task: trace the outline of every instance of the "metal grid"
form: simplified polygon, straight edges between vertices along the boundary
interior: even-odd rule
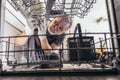
[[[61,45],[60,48],[56,49],[51,49],[53,50],[57,50],[59,51],[58,54],[60,57],[60,59],[56,60],[52,60],[47,57],[42,53],[37,57],[35,54],[38,54],[37,51],[41,51],[43,49],[34,49],[29,46],[25,45],[21,46],[16,45],[14,41],[15,41],[15,38],[24,37],[31,37],[29,36],[15,36],[1,37],[0,46],[2,46],[2,50],[0,52],[0,73],[3,72],[7,72],[12,71],[10,72],[25,71],[53,71],[51,70],[60,71],[78,71],[84,70],[88,71],[89,70],[96,71],[111,70],[116,69],[119,65],[116,64],[118,59],[115,55],[119,53],[115,52],[120,49],[118,48],[113,47],[113,45],[114,45],[112,41],[117,38],[119,38],[119,34],[117,37],[113,37],[109,35],[112,33],[80,33],[81,32],[80,30],[80,25],[77,25],[74,33],[64,34],[67,36],[73,36],[75,37],[70,37],[65,41],[62,44],[67,43],[67,45]],[[53,69],[46,68],[45,70],[38,66],[45,63],[46,64],[50,64],[50,68],[52,68]],[[68,64],[72,66],[64,68]],[[77,34],[76,31],[77,30],[79,30],[79,32]],[[82,64],[86,65],[87,63],[87,66],[83,66]],[[86,36],[82,36],[86,34],[88,35]],[[95,37],[98,39],[97,41],[95,38]],[[40,35],[38,36],[42,36],[44,35]],[[44,50],[48,50],[50,49],[46,49]],[[106,44],[105,45],[105,46],[102,45]],[[28,42],[29,44],[29,39]],[[72,48],[71,46],[72,44]],[[76,66],[77,64],[77,68]],[[45,59],[46,58],[48,59]]]
[[[46,13],[42,10],[46,10],[44,9],[45,7],[44,8],[45,4],[44,2],[40,2],[40,0],[7,0],[13,7],[16,11],[20,11],[22,14],[22,15],[26,17],[26,18],[32,15],[32,14],[39,14],[41,16]],[[42,1],[43,1],[44,0],[42,0]],[[36,13],[34,13],[34,12],[35,12]]]
[[[27,17],[33,14],[39,14],[40,16],[44,16],[46,14],[47,17],[50,18],[48,17],[53,17],[57,16],[66,15],[66,14],[72,16],[78,16],[80,18],[84,18],[84,16],[88,16],[87,15],[90,11],[90,10],[93,6],[95,2],[96,4],[96,0],[7,0],[16,10],[21,12],[25,17]]]
[[[50,64],[54,64],[58,65],[57,70],[57,71],[62,70],[64,70],[64,67],[62,67],[59,65],[69,64],[73,66],[76,65],[78,65],[78,68],[75,68],[75,70],[79,70],[78,71],[83,69],[82,64],[87,64],[93,67],[88,68],[84,69],[87,70],[105,70],[109,69],[110,70],[115,68],[116,64],[114,64],[117,58],[115,56],[116,52],[113,51],[118,50],[118,48],[111,47],[113,46],[112,40],[117,37],[112,37],[108,38],[107,36],[111,34],[109,33],[83,33],[81,34],[86,34],[89,36],[83,36],[83,41],[87,46],[82,47],[78,46],[79,42],[79,40],[77,40],[76,41],[77,37],[72,39],[75,39],[71,41],[72,43],[75,41],[76,44],[74,45],[77,47],[70,47],[70,44],[68,40],[67,43],[68,43],[67,47],[66,47],[62,45],[61,48],[57,49],[53,49],[59,51],[60,59],[58,60],[49,60],[49,58],[44,60],[45,56],[42,54],[40,55],[42,56],[37,59],[36,58],[38,57],[35,57],[35,60],[30,58],[32,57],[30,56],[34,56],[36,55],[32,55],[37,53],[34,52],[38,51],[36,49],[32,49],[28,47],[24,46],[18,46],[15,44],[14,43],[14,38],[19,37],[30,37],[28,36],[17,36],[1,37],[2,41],[1,40],[0,45],[4,47],[2,51],[0,51],[0,56],[1,54],[2,59],[0,59],[1,62],[0,67],[1,65],[1,71],[24,71],[22,70],[29,71],[33,70],[32,71],[36,70],[37,71],[41,70],[43,69],[39,68],[34,69],[34,67],[44,63]],[[94,36],[96,35],[99,35],[104,38],[102,39],[101,39],[98,41],[94,40]],[[83,53],[86,54],[81,60],[81,56],[80,50],[81,52],[83,49]],[[73,57],[76,59],[71,59],[70,54],[72,54],[72,58],[75,54],[80,55],[80,56]],[[106,44],[104,48],[102,45],[103,45],[104,42]],[[7,69],[2,69],[2,68],[6,68],[6,64],[8,67]],[[69,34],[65,34],[68,35],[73,35],[73,33]],[[73,70],[68,68],[67,70]],[[90,52],[85,52],[88,50]],[[98,50],[98,49],[100,49],[99,53]],[[78,35],[77,32],[76,35]],[[20,66],[21,68],[21,69],[19,68]],[[97,38],[99,38],[98,36]],[[80,39],[79,37],[78,39]],[[104,50],[105,48],[105,52]],[[69,38],[68,39],[69,41]],[[90,51],[91,50],[93,51]],[[25,66],[27,67],[24,67]]]

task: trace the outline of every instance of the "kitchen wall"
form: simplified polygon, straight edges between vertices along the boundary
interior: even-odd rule
[[[110,28],[108,16],[106,4],[106,1],[104,0],[97,0],[97,1],[94,5],[93,3],[93,8],[91,8],[89,13],[84,18],[80,18],[76,16],[74,17],[73,21],[73,25],[69,32],[74,32],[74,29],[77,23],[80,23],[81,25],[81,29],[84,37],[85,36],[92,36],[94,37],[94,41],[97,42],[101,41],[99,39],[99,38],[103,38],[103,40],[105,36],[103,35],[105,34],[91,34],[93,33],[110,33]],[[110,34],[108,34],[107,37],[108,38],[110,38]],[[96,46],[96,47],[100,47],[100,44],[99,44],[97,45]],[[86,33],[88,34],[83,34]]]
[[[21,14],[18,10],[17,12],[6,0],[6,5],[4,9],[5,13],[4,16],[5,14],[3,24],[4,24],[2,36],[7,37],[12,36],[16,36],[23,31],[24,31],[25,26],[26,24],[26,20]],[[4,55],[8,55],[8,53],[3,53],[1,54],[5,56],[2,56],[3,65],[4,65],[3,69],[6,69],[11,68],[7,65],[6,60],[7,62],[6,58],[9,58],[10,61],[15,61],[14,55],[18,61],[19,61],[22,54],[23,53],[18,54],[14,54],[14,52],[13,52],[9,54],[9,57]],[[10,39],[10,44],[11,42],[10,46],[6,46],[6,42],[5,41],[9,42],[9,38],[5,38],[1,40],[3,41],[2,45],[1,43],[3,51],[7,51],[5,50],[9,48],[9,50],[14,50],[14,44],[11,43],[14,43],[14,38]],[[16,47],[17,50],[17,48],[21,49],[21,47]]]

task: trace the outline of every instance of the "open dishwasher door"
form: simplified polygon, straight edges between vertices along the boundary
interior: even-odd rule
[[[36,74],[40,75],[45,74],[50,75],[47,73],[54,73],[63,74],[64,72],[69,74],[70,73],[75,73],[90,72],[94,73],[107,72],[117,72],[117,62],[116,58],[119,54],[119,48],[116,46],[117,38],[119,38],[115,32],[113,31],[111,32],[112,27],[111,23],[110,18],[112,18],[108,11],[109,9],[109,5],[110,3],[105,0],[98,0],[100,1],[94,0],[6,0],[5,11],[6,9],[5,16],[5,22],[2,22],[5,24],[5,28],[3,28],[4,32],[2,36],[1,34],[0,40],[0,44],[1,48],[0,53],[0,73],[3,74],[10,74],[25,73]],[[49,26],[50,23],[54,18],[59,17],[66,17],[66,16],[70,17],[71,28],[65,33],[64,32],[65,37],[63,42],[62,43],[59,47],[50,49],[54,51],[59,55],[59,59],[51,60],[50,57],[46,56],[42,53],[39,54],[38,50],[42,51],[45,50],[50,50],[48,49],[36,49],[32,47],[36,47],[36,44],[39,44],[39,40],[34,37],[35,41],[28,40],[25,45],[19,45],[15,44],[15,39],[18,38],[30,38],[31,35],[23,36],[25,35],[17,36],[18,33],[20,33],[24,32],[27,22],[26,24],[26,19],[27,19],[32,16],[37,16],[39,21],[39,23],[46,25],[46,26],[41,27],[41,28]],[[98,9],[100,5],[99,3],[103,3],[104,5],[102,8]],[[98,12],[101,11],[103,7],[105,12]],[[101,29],[105,28],[101,26],[105,26],[107,27],[103,30]],[[12,26],[12,28],[11,28],[7,26]],[[38,35],[39,37],[44,35]],[[60,26],[62,25],[57,25]],[[35,36],[37,35],[32,35]],[[18,40],[21,41],[23,40]]]

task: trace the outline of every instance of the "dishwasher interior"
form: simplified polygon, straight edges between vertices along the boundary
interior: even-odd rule
[[[13,43],[14,38],[19,37],[30,37],[28,36],[16,36],[2,37],[1,46],[4,46],[4,50],[0,52],[4,54],[0,55],[6,59],[2,60],[1,61],[1,70],[4,72],[19,72],[24,71],[28,72],[37,71],[43,72],[41,71],[53,71],[57,72],[61,71],[70,72],[68,71],[73,72],[92,71],[103,71],[116,70],[116,58],[114,52],[116,50],[118,50],[113,47],[112,39],[114,39],[114,37],[110,37],[108,38],[106,37],[110,34],[108,33],[92,33],[86,34],[89,36],[81,36],[85,33],[74,33],[75,36],[71,37],[70,37],[65,41],[62,44],[58,49],[53,49],[57,51],[60,57],[60,59],[58,60],[49,60],[49,57],[48,60],[43,59],[46,57],[43,55],[41,55],[38,60],[31,59],[34,57],[30,57],[37,55],[37,49],[35,50],[32,49],[26,46],[27,45],[21,46],[17,46],[17,45]],[[94,41],[94,36],[92,35],[100,35],[104,36],[101,38],[100,37],[98,42]],[[41,68],[40,65],[45,63],[47,64],[51,64],[49,68]],[[75,25],[78,27],[81,25],[79,24]],[[71,34],[66,34],[66,35],[70,35]],[[73,34],[72,32],[71,35],[73,35]],[[63,44],[66,43],[66,45]],[[80,36],[82,37],[79,37]],[[97,46],[98,45],[100,46]]]
[[[77,24],[73,26],[75,27],[72,33],[70,32],[69,32],[65,34],[67,37],[58,49],[52,49],[57,52],[61,59],[57,60],[48,60],[44,60],[45,56],[41,55],[38,60],[34,60],[30,57],[37,55],[37,50],[32,49],[27,45],[25,45],[19,46],[14,43],[15,38],[24,37],[30,37],[28,36],[6,36],[0,37],[1,38],[0,45],[3,49],[0,52],[0,57],[2,57],[0,60],[0,73],[15,73],[26,72],[30,73],[34,72],[99,72],[116,71],[119,67],[119,61],[120,61],[118,57],[116,57],[116,53],[119,53],[119,48],[117,47],[116,49],[114,41],[117,39],[119,39],[119,35],[115,36],[113,36],[117,34],[116,33],[106,32],[87,32],[83,32],[81,28],[82,28],[81,23],[77,23]],[[68,15],[72,18],[76,16],[82,19],[83,18],[88,15],[90,11],[94,6],[96,4],[97,0],[7,0],[13,7],[16,11],[20,11],[22,15],[26,18],[34,14],[38,14],[41,20],[42,21],[45,17],[47,21],[48,20],[57,16],[63,16],[67,14]],[[45,63],[49,64],[50,68],[41,68],[40,65]]]

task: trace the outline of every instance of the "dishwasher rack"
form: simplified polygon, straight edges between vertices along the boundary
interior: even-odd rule
[[[84,45],[83,46],[79,46],[80,37],[70,37],[65,41],[63,43],[58,49],[54,49],[52,50],[57,50],[60,57],[60,59],[58,60],[52,60],[46,59],[48,60],[43,59],[44,55],[41,55],[41,59],[37,60],[32,60],[30,56],[34,56],[31,54],[34,54],[37,49],[35,50],[29,48],[25,45],[23,46],[19,46],[14,43],[14,39],[17,37],[30,37],[28,36],[17,36],[1,37],[1,40],[0,45],[2,48],[0,52],[0,70],[2,73],[11,72],[35,72],[35,71],[39,72],[43,71],[43,72],[47,71],[47,72],[51,71],[60,72],[70,72],[93,71],[102,71],[117,70],[115,69],[119,68],[119,59],[116,55],[118,54],[119,48],[114,47],[113,41],[115,40],[113,39],[119,38],[119,36],[115,37],[110,37],[110,33],[82,33],[82,35],[87,34],[87,36],[83,36],[81,37],[83,41]],[[52,64],[49,66],[53,66],[50,68],[43,69],[38,66],[45,63],[48,64]],[[66,34],[66,36],[73,35],[73,33],[68,33],[70,34]],[[77,32],[76,35],[78,35]],[[100,37],[97,36],[99,35]],[[38,49],[41,50],[43,49]],[[41,36],[40,34],[39,36]],[[48,50],[47,48],[46,50]]]

